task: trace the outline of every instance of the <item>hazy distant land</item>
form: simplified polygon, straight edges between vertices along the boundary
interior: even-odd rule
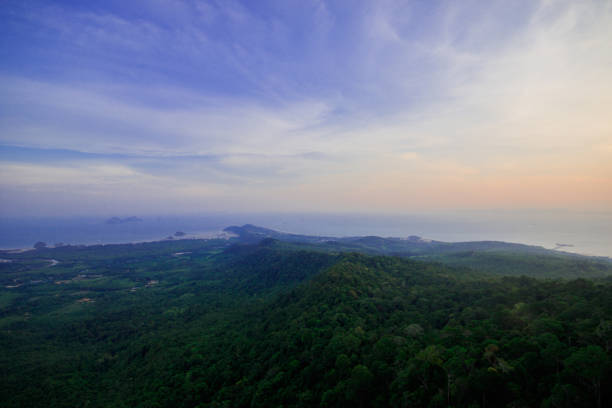
[[[104,218],[97,217],[31,218],[0,219],[0,249],[31,248],[35,242],[42,241],[51,246],[57,243],[78,244],[102,244],[153,241],[169,238],[212,238],[229,225],[256,224],[280,231],[288,231],[296,234],[325,236],[335,238],[351,236],[409,237],[416,236],[436,241],[451,242],[490,241],[513,242],[576,253],[600,256],[612,256],[612,214],[536,213],[474,213],[410,215],[292,214],[216,214],[196,216],[132,216]]]

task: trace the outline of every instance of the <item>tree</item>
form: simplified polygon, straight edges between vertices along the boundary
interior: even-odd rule
[[[581,348],[565,360],[565,371],[575,378],[578,378],[587,383],[592,389],[599,408],[601,407],[601,381],[606,369],[608,361],[608,357],[601,347],[592,345]]]
[[[367,405],[365,400],[369,394],[369,390],[373,379],[373,375],[367,367],[363,365],[356,365],[353,369],[348,383],[347,394],[347,400],[355,402],[359,401],[359,406]]]

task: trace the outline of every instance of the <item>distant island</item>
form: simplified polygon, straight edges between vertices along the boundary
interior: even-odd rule
[[[106,224],[112,225],[128,223],[133,222],[141,222],[142,220],[141,218],[134,216],[130,216],[132,217],[121,218],[117,217],[113,217],[106,220]]]

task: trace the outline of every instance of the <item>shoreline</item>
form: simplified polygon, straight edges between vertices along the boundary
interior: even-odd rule
[[[197,233],[187,233],[183,236],[178,236],[170,235],[164,238],[136,240],[132,241],[106,242],[73,243],[62,245],[68,247],[86,247],[116,245],[123,245],[164,242],[169,242],[187,240],[206,240],[219,239],[228,240],[239,236],[223,230],[220,231],[205,231]],[[463,243],[484,242],[489,241],[538,247],[565,255],[590,257],[595,258],[602,258],[608,261],[612,262],[612,255],[601,255],[584,252],[579,252],[575,245],[571,244],[566,244],[559,248],[557,244],[552,244],[549,246],[543,245],[509,241],[483,239],[485,240],[451,241],[435,240],[435,241],[452,244]],[[0,248],[0,254],[17,254],[37,250],[34,248],[16,248]],[[48,246],[44,249],[58,249],[63,247]],[[385,237],[392,238],[402,239],[401,237]],[[569,250],[576,249],[576,251]]]
[[[186,240],[208,240],[219,239],[228,240],[238,236],[234,234],[224,231],[211,231],[209,232],[193,233],[188,233],[183,236],[176,237],[172,235],[173,239],[169,239],[170,235],[164,238],[155,238],[129,241],[111,242],[98,242],[76,243],[69,243],[59,246],[50,245],[42,249],[59,249],[63,247],[90,247],[97,246],[120,245],[140,244],[147,243],[170,242]],[[0,247],[0,253],[7,254],[16,254],[35,250],[37,249],[32,247],[26,248],[17,248],[13,247],[7,248]]]

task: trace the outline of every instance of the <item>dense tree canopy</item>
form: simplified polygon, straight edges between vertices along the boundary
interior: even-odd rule
[[[612,402],[611,328],[612,324],[612,283],[608,280],[540,280],[528,277],[499,277],[439,264],[390,257],[314,250],[310,247],[267,240],[259,244],[228,245],[217,241],[176,241],[162,244],[89,248],[45,248],[1,264],[3,284],[0,299],[0,399],[5,407],[29,406],[252,407],[284,406],[375,407],[443,406],[464,407],[578,407],[609,406]],[[47,257],[58,260],[52,267]]]

